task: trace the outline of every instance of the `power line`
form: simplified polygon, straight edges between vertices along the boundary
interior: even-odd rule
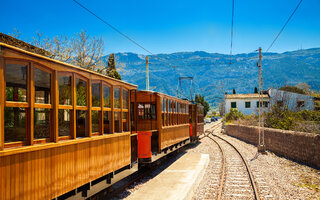
[[[123,33],[112,25],[94,13],[83,5],[76,0],[72,0],[76,3],[81,7],[90,13],[101,21],[108,26],[117,32],[130,41],[145,51],[151,54],[153,54],[153,53],[145,48],[141,45],[125,34]]]
[[[233,40],[233,33],[234,19],[234,0],[232,0],[232,15],[231,30],[231,38],[230,53],[230,63],[231,65],[232,54]]]
[[[303,0],[300,0],[300,1],[290,16],[280,31],[271,44],[266,51],[267,53],[269,50],[273,45],[280,35],[290,20],[296,11],[299,7]]]

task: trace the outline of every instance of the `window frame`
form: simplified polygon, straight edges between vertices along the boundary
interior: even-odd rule
[[[236,109],[237,107],[237,102],[230,102],[230,108],[232,109]],[[236,107],[233,106],[234,104],[235,106]]]

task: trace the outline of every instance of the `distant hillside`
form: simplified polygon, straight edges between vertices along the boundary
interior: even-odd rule
[[[232,58],[232,65],[229,64],[230,60],[229,56],[224,54],[210,53],[199,51],[195,52],[181,52],[169,54],[158,54],[154,56],[150,56],[150,88],[154,90],[176,96],[177,93],[178,81],[179,76],[194,76],[194,88],[196,92],[203,94],[212,106],[216,104],[223,95],[223,91],[230,93],[234,87],[237,93],[253,93],[254,87],[258,87],[258,67],[256,66],[258,55],[257,53],[243,54],[234,55]],[[320,90],[320,48],[309,49],[280,53],[269,53],[263,54],[263,62],[262,60],[264,83],[264,88],[272,87],[276,88],[285,84],[289,84],[294,85],[300,82],[305,82],[311,85],[312,89]],[[145,55],[130,53],[116,53],[117,66],[120,70],[120,73],[124,81],[139,85],[139,89],[145,89]],[[224,89],[220,88],[223,82]],[[187,87],[184,90],[187,96]]]

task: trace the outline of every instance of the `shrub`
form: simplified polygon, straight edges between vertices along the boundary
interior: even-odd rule
[[[231,109],[229,113],[226,114],[225,118],[227,122],[229,122],[233,120],[236,120],[241,119],[245,116],[241,113],[243,112],[241,112],[236,109]]]

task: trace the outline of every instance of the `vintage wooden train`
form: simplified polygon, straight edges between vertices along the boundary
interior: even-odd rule
[[[73,197],[77,198],[86,197],[110,185],[135,170],[138,164],[148,164],[188,143],[196,141],[199,135],[203,133],[203,107],[188,101],[155,92],[137,90],[137,86],[43,56],[29,51],[19,48],[0,42],[0,199],[49,199]]]

